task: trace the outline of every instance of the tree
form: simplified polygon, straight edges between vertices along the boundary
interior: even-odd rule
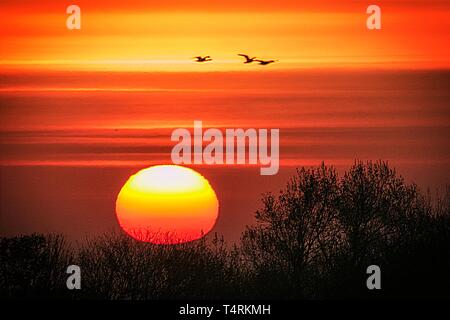
[[[280,284],[284,295],[296,297],[308,295],[305,290],[308,286],[307,282],[313,280],[310,275],[314,266],[320,265],[322,272],[331,267],[332,257],[342,241],[341,229],[338,223],[338,215],[337,206],[339,194],[337,175],[333,168],[328,168],[323,164],[319,169],[307,169],[303,168],[297,171],[297,175],[290,179],[285,189],[276,197],[269,193],[263,197],[263,209],[256,212],[256,225],[247,228],[242,237],[242,249],[260,281],[259,285],[270,284]],[[268,287],[266,292],[279,294],[274,288]]]
[[[263,208],[256,213],[256,225],[248,227],[242,237],[242,250],[248,264],[255,274],[254,286],[264,289],[263,293],[278,297],[340,297],[405,296],[412,295],[419,296],[430,290],[436,290],[439,296],[449,295],[449,289],[438,282],[437,278],[448,277],[445,270],[450,264],[450,228],[449,195],[437,206],[426,200],[415,184],[409,184],[384,162],[357,162],[339,179],[335,170],[324,165],[317,169],[300,169],[277,197],[269,193],[263,196]],[[381,292],[368,291],[365,284],[366,268],[373,264],[380,265],[383,273],[389,279],[387,287]],[[404,278],[404,274],[421,275],[420,290],[416,290],[417,285]],[[435,266],[430,261],[437,262]]]
[[[1,296],[19,298],[38,297],[42,299],[59,297],[63,298],[67,291],[65,287],[66,269],[71,259],[71,254],[62,236],[60,235],[43,235],[33,234],[28,236],[5,238],[0,238],[0,280]]]

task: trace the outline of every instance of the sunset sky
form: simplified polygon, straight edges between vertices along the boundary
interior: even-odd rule
[[[13,234],[38,231],[67,233],[72,239],[117,227],[114,211],[114,202],[122,186],[132,174],[150,165],[171,163],[171,131],[177,128],[192,128],[194,120],[202,120],[205,127],[230,128],[280,128],[280,173],[272,177],[260,177],[258,168],[242,166],[201,166],[196,169],[209,180],[218,197],[220,210],[216,231],[236,239],[245,224],[251,223],[262,192],[279,190],[299,166],[315,166],[324,161],[342,171],[356,160],[388,160],[409,182],[416,181],[422,189],[442,189],[450,180],[450,123],[449,94],[450,41],[450,1],[375,1],[382,9],[382,30],[369,31],[366,27],[366,7],[373,2],[324,0],[308,1],[202,1],[76,1],[81,8],[81,30],[67,30],[66,25],[66,7],[73,3],[65,1],[8,1],[0,3],[0,191],[1,212],[0,234]],[[238,52],[280,61],[271,65],[243,64]],[[215,60],[204,64],[195,63],[191,57],[208,54]]]
[[[243,70],[246,66],[240,64],[236,53],[245,52],[267,58],[275,58],[281,61],[274,69],[290,69],[302,67],[368,67],[449,68],[448,32],[450,25],[448,17],[450,6],[448,1],[431,0],[427,1],[376,1],[382,10],[382,31],[368,31],[365,25],[367,16],[366,7],[373,2],[324,0],[312,1],[283,0],[279,1],[192,1],[76,1],[81,8],[82,24],[81,30],[68,30],[65,25],[67,1],[2,1],[1,20],[1,67],[66,69],[108,70],[199,71],[198,67],[190,59],[193,55],[210,54],[216,62],[203,66],[201,70]]]

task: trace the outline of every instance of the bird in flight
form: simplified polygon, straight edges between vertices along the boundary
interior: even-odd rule
[[[196,62],[203,62],[212,61],[211,57],[209,56],[203,56],[205,57],[199,56],[197,56],[192,59],[196,59]]]
[[[250,58],[248,55],[242,54],[238,54],[238,56],[241,56],[245,58],[247,60],[244,63],[246,64],[251,63],[255,61],[256,61],[256,57],[254,57]]]
[[[278,60],[263,60],[255,59],[255,61],[259,62],[260,65],[267,65],[273,63],[274,63]]]

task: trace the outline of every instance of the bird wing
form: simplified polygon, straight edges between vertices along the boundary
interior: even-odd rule
[[[247,59],[251,58],[247,55],[243,54],[239,54],[238,55],[246,58]]]

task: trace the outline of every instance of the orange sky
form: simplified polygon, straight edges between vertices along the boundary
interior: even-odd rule
[[[448,84],[450,61],[448,42],[450,1],[425,0],[399,1],[289,0],[267,1],[221,0],[75,1],[82,9],[82,31],[66,30],[66,8],[72,1],[50,0],[1,0],[0,7],[0,174],[2,213],[1,234],[33,232],[67,232],[76,240],[87,233],[94,234],[115,226],[114,204],[117,194],[130,175],[142,168],[154,164],[171,163],[171,130],[180,127],[191,128],[194,120],[202,120],[205,127],[230,128],[281,128],[280,173],[269,178],[259,175],[259,168],[232,166],[199,168],[217,192],[221,208],[217,231],[239,236],[239,226],[250,223],[262,192],[278,190],[299,166],[319,165],[322,161],[340,168],[351,165],[354,160],[387,160],[411,181],[431,190],[448,185],[450,169],[449,129],[450,117]],[[382,31],[366,30],[366,7],[374,2],[382,8]],[[269,66],[245,65],[236,54],[241,52],[280,61]],[[194,63],[191,58],[197,55],[211,55],[215,61],[205,64]]]
[[[382,31],[370,31],[365,28],[366,7],[373,2],[324,0],[312,1],[295,1],[291,0],[262,2],[256,1],[191,1],[77,1],[82,13],[82,30],[76,31],[67,30],[65,25],[67,1],[19,1],[2,1],[1,12],[2,27],[0,31],[0,63],[3,68],[85,69],[89,70],[166,71],[255,70],[257,65],[243,65],[236,53],[244,52],[264,58],[276,58],[281,62],[270,67],[274,69],[345,67],[432,68],[446,68],[450,67],[448,39],[450,5],[448,1],[375,1],[382,9]],[[199,66],[191,61],[191,56],[208,54],[214,57],[215,62]]]

